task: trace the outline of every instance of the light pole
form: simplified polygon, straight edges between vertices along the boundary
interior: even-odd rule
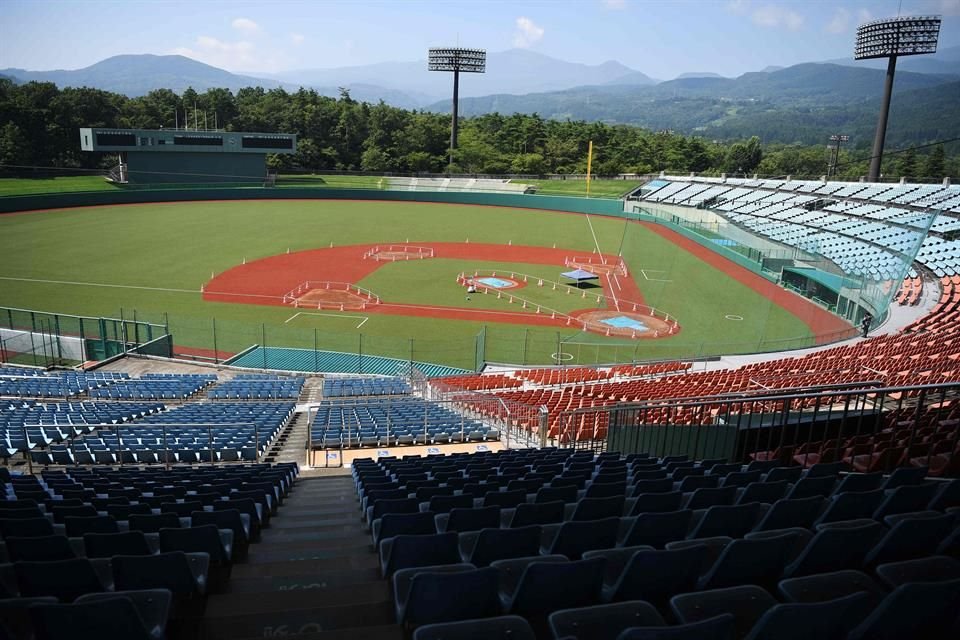
[[[870,22],[858,27],[855,49],[855,60],[882,58],[889,58],[882,101],[875,137],[868,179],[871,183],[879,180],[886,130],[897,58],[903,56],[935,53],[942,19],[938,16],[920,16],[918,17],[898,17]]]
[[[842,134],[832,134],[829,139],[833,143],[832,159],[832,163],[828,165],[828,169],[827,176],[829,177],[836,174],[840,148],[843,142],[849,141],[849,136]]]
[[[428,71],[438,71],[453,72],[454,76],[452,107],[452,124],[450,142],[450,155],[448,169],[452,169],[454,158],[454,152],[457,146],[458,120],[458,96],[459,72],[480,73],[485,73],[486,54],[485,50],[479,49],[453,48],[432,48],[429,50]]]

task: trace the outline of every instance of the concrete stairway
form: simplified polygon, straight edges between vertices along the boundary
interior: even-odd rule
[[[295,636],[303,640],[338,640],[402,640],[403,632],[395,623],[392,600],[387,581],[380,576],[377,557],[369,534],[362,521],[352,476],[300,478],[258,543],[251,547],[248,561],[234,566],[227,593],[210,596],[204,619],[204,637],[215,640],[266,638],[278,636]]]

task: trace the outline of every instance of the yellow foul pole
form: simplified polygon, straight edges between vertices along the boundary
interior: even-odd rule
[[[588,145],[587,177],[586,178],[586,193],[589,198],[590,194],[591,174],[592,164],[593,144],[591,139]]]

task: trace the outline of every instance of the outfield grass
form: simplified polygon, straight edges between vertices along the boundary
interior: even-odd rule
[[[101,176],[69,176],[65,177],[45,178],[0,178],[0,196],[33,195],[39,194],[94,191],[114,190],[119,188],[112,183],[108,182]]]
[[[218,350],[236,352],[258,342],[276,346],[314,347],[396,356],[467,367],[474,365],[479,334],[485,331],[485,358],[492,361],[547,363],[559,343],[582,362],[695,356],[704,354],[754,351],[766,344],[782,348],[811,336],[804,322],[641,225],[619,219],[505,208],[438,204],[323,200],[149,204],[63,210],[36,215],[0,217],[0,305],[94,316],[131,317],[135,309],[140,320],[161,321],[166,313],[177,345],[212,349],[215,320]],[[589,255],[599,246],[604,253],[622,253],[647,302],[679,318],[681,333],[660,340],[622,341],[560,328],[471,322],[370,314],[362,326],[334,315],[297,317],[290,307],[203,302],[199,289],[211,276],[249,260],[291,251],[359,243],[462,241],[554,246]],[[389,263],[360,283],[390,298],[428,304],[464,305],[463,292],[453,281],[463,263],[439,259],[419,261],[406,273],[407,263]],[[528,273],[555,276],[556,268],[513,264]],[[550,292],[527,286],[517,294],[546,297]],[[476,295],[469,305],[496,304]],[[484,268],[472,261],[466,268]]]
[[[112,190],[124,188],[108,182],[101,176],[69,176],[50,178],[0,178],[0,196],[10,196]],[[378,176],[346,175],[284,174],[279,177],[277,186],[283,188],[297,187],[381,189],[388,187],[389,179]],[[554,180],[524,180],[519,181],[537,187],[537,193],[544,195],[586,196],[586,181],[582,179]],[[592,180],[590,197],[607,197],[618,198],[640,185],[640,181],[610,180]],[[184,185],[154,185],[146,188],[172,188]]]

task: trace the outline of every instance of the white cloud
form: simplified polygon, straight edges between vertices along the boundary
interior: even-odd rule
[[[231,24],[232,27],[244,34],[249,35],[258,34],[261,30],[260,26],[255,22],[247,18],[240,17],[234,19]]]
[[[530,18],[520,16],[516,20],[516,30],[514,34],[513,41],[514,46],[518,48],[529,48],[541,40],[544,35],[544,29],[534,23]]]
[[[770,28],[785,28],[792,31],[798,30],[802,27],[804,19],[801,15],[794,11],[778,5],[764,5],[756,8],[751,15],[752,21],[759,26]]]
[[[291,42],[295,45],[300,46],[305,40],[305,35],[297,33],[291,33],[290,36]]]
[[[256,53],[254,45],[248,41],[226,42],[210,36],[200,35],[192,47],[179,47],[173,50],[174,54],[182,55],[220,68],[238,70],[255,70],[264,69],[263,61]]]
[[[748,8],[748,4],[747,0],[730,0],[726,5],[726,10],[737,15],[743,15],[747,12]]]
[[[825,26],[825,30],[830,33],[839,34],[846,32],[849,26],[851,15],[847,9],[840,8],[835,11],[833,16]]]
[[[627,4],[627,0],[602,0],[602,3],[605,8],[609,10],[622,10],[626,8]]]

